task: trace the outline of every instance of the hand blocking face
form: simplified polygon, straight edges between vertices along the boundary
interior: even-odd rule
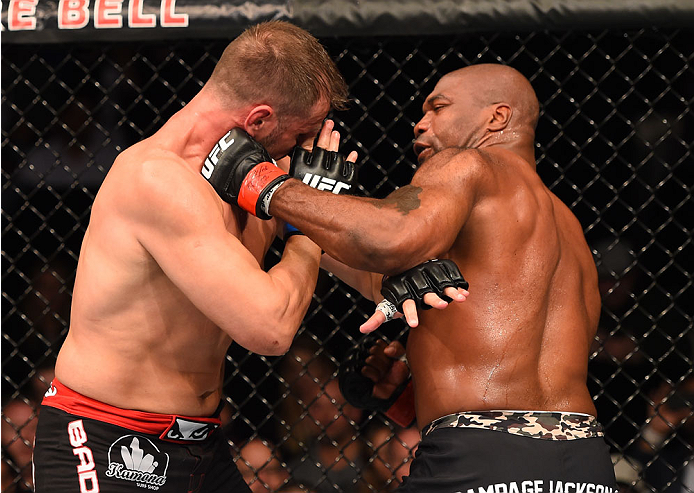
[[[334,124],[331,120],[327,120],[318,137],[317,147],[312,152],[300,147],[296,148],[290,164],[291,176],[278,167],[265,148],[241,128],[233,128],[220,139],[206,158],[201,173],[224,201],[236,205],[262,219],[270,219],[269,206],[273,194],[285,180],[295,177],[314,188],[335,193],[354,193],[357,187],[355,162],[357,155],[353,151],[346,159],[337,152],[340,138],[339,132],[332,130]]]
[[[262,219],[271,219],[268,211],[271,194],[290,176],[278,167],[263,146],[257,142],[243,130],[235,127],[219,140],[206,159],[201,172],[224,201],[238,206]]]
[[[293,177],[318,190],[328,191],[337,194],[355,194],[357,187],[357,180],[356,166],[351,162],[346,160],[341,154],[318,147],[311,152],[301,147],[296,147],[292,156],[289,173]]]
[[[331,192],[335,194],[356,194],[357,188],[357,169],[355,163],[357,156],[356,152],[351,152],[347,158],[338,152],[340,137],[339,132],[332,130],[335,123],[327,119],[317,139],[317,146],[310,150],[298,145],[294,150],[291,160],[289,174],[315,189]]]

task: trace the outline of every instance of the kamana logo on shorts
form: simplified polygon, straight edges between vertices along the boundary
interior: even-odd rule
[[[153,490],[157,490],[166,483],[169,460],[168,454],[161,452],[151,440],[143,436],[127,435],[121,437],[110,446],[108,454],[109,464],[106,476],[127,481],[135,482],[137,486]]]
[[[51,385],[47,391],[45,392],[44,397],[52,397],[56,395],[57,395],[57,389],[51,383]]]

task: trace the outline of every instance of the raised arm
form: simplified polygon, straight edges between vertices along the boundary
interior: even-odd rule
[[[477,150],[461,150],[456,148],[443,150],[428,160],[415,174],[411,183],[395,191],[383,199],[375,199],[331,194],[313,189],[294,179],[288,180],[274,193],[269,209],[272,215],[291,222],[320,245],[327,253],[344,263],[358,269],[389,274],[396,274],[427,260],[438,257],[449,251],[458,234],[468,218],[483,186],[483,160]]]
[[[152,256],[167,276],[202,313],[242,346],[254,352],[271,355],[283,354],[289,347],[311,300],[318,274],[320,249],[305,236],[295,236],[288,239],[281,261],[267,272],[263,271],[255,258],[236,237],[226,230],[222,201],[201,177],[174,163],[143,163],[140,175],[133,178],[134,196],[143,198],[141,203],[127,203],[125,212],[135,224],[137,239]]]

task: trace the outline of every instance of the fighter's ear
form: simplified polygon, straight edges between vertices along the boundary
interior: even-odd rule
[[[505,129],[509,125],[513,112],[513,110],[509,104],[502,102],[493,105],[492,108],[488,123],[488,127],[490,131],[500,131]]]
[[[244,130],[256,139],[256,140],[272,133],[277,125],[277,116],[274,110],[271,106],[264,104],[252,107],[244,122]]]

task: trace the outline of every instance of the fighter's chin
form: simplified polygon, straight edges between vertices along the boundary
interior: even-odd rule
[[[422,164],[432,156],[436,153],[435,152],[433,148],[429,147],[427,148],[426,148],[417,155],[417,159],[419,164]]]
[[[271,146],[264,146],[270,156],[276,161],[278,161],[286,157],[291,153],[291,149],[278,149]]]

